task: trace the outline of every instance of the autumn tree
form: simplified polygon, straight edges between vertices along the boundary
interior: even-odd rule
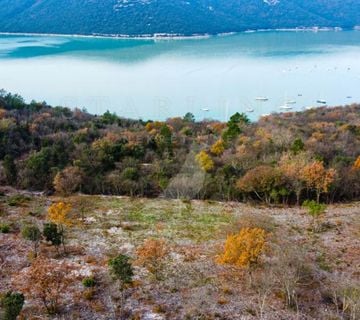
[[[279,170],[270,166],[266,165],[261,165],[250,170],[241,178],[237,182],[237,187],[241,192],[250,193],[254,193],[261,201],[265,201],[266,203],[270,203],[272,198],[272,192],[281,185],[281,176]]]
[[[213,161],[206,151],[202,150],[204,151],[199,151],[201,152],[196,155],[196,160],[199,165],[203,171],[207,172],[211,171],[214,167],[215,165]]]
[[[136,262],[146,267],[148,271],[154,275],[157,280],[160,280],[161,272],[164,266],[164,259],[168,253],[168,249],[166,245],[164,240],[152,239],[147,239],[142,246],[138,248],[137,253],[138,258]]]
[[[22,230],[22,236],[26,239],[32,241],[34,245],[34,254],[36,258],[37,256],[39,243],[41,239],[41,232],[37,226],[33,225],[28,225],[30,226],[25,226]]]
[[[58,313],[61,305],[64,301],[68,289],[72,282],[72,280],[69,276],[71,272],[71,268],[63,262],[54,261],[43,257],[38,257],[31,265],[26,275],[25,289],[32,297],[41,301],[48,314],[52,315]]]
[[[290,185],[296,196],[296,202],[298,206],[300,202],[301,195],[306,186],[306,182],[302,174],[303,170],[309,163],[309,158],[308,154],[301,152],[294,154],[296,155],[287,153],[282,156],[279,163],[279,168],[282,175],[286,178],[286,182]]]
[[[67,196],[79,190],[80,186],[81,186],[83,173],[81,169],[78,167],[76,167],[71,166],[66,168],[62,171],[58,172],[55,177],[53,182],[55,190],[60,194],[64,196]]]
[[[360,156],[358,156],[353,165],[353,168],[356,169],[360,169]]]
[[[238,234],[229,235],[225,243],[224,251],[222,255],[218,257],[217,261],[222,264],[229,264],[234,265],[240,267],[246,268],[250,267],[258,262],[259,258],[264,251],[266,243],[266,233],[264,229],[260,228],[242,228]]]
[[[70,212],[72,208],[72,206],[63,202],[59,202],[51,205],[48,210],[48,220],[57,225],[59,229],[59,233],[61,236],[61,242],[63,246],[64,252],[66,251],[65,248],[65,227],[69,227],[69,226],[73,225],[73,222],[69,215]]]
[[[331,168],[326,170],[322,161],[316,160],[309,164],[304,168],[302,173],[303,177],[306,182],[308,188],[314,189],[316,193],[316,197],[318,204],[320,201],[320,197],[322,193],[327,193],[336,176],[336,170]]]

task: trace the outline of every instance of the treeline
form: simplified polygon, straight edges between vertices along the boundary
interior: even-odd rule
[[[39,1],[34,6],[34,1],[24,0],[0,0],[0,31],[6,32],[73,34],[113,34],[144,35],[162,33],[190,35],[195,34],[214,34],[226,32],[237,32],[252,29],[268,29],[306,27],[327,27],[332,26],[336,27],[351,28],[360,24],[360,5],[358,0],[346,0],[338,1],[330,0],[274,1],[248,0],[246,1],[230,0],[174,1],[162,0],[151,1],[135,0],[118,1],[110,0],[97,1],[95,6],[93,1],[84,0],[72,1],[61,0],[55,1]]]
[[[89,194],[107,194],[156,197],[162,195],[173,197],[224,200],[259,201],[270,203],[299,204],[308,199],[326,202],[359,200],[360,194],[360,105],[331,108],[320,108],[302,112],[277,114],[262,118],[257,123],[250,123],[246,115],[237,113],[226,123],[215,121],[196,122],[190,112],[181,118],[171,118],[164,122],[154,121],[128,120],[108,112],[100,116],[90,115],[85,111],[60,107],[51,107],[44,102],[25,103],[22,97],[0,91],[0,185],[10,185],[17,188],[51,192],[56,191],[65,195],[80,191]]]

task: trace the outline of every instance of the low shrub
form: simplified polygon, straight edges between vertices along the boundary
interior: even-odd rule
[[[94,278],[92,277],[87,277],[83,279],[82,282],[83,286],[87,288],[90,288],[95,286],[96,284],[96,282]]]
[[[7,203],[10,206],[20,206],[24,204],[26,202],[30,200],[31,200],[30,197],[20,194],[16,194],[18,195],[14,195],[8,198]]]
[[[0,304],[3,310],[3,318],[1,319],[8,320],[15,320],[22,310],[25,299],[23,294],[9,291],[2,297],[1,302]]]
[[[218,257],[217,261],[222,264],[229,264],[234,265],[240,267],[249,267],[257,263],[259,258],[263,252],[265,248],[266,242],[266,233],[264,229],[258,228],[242,228],[238,234],[230,235],[227,238],[225,245],[223,254],[219,257]]]
[[[10,231],[10,227],[9,225],[5,223],[1,223],[0,226],[0,232],[3,233],[9,233]]]

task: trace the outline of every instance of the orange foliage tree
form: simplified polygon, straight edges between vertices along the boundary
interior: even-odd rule
[[[295,193],[297,205],[301,204],[300,203],[300,199],[302,191],[306,188],[306,183],[301,173],[304,169],[309,163],[309,156],[305,153],[301,152],[294,155],[290,154],[284,154],[280,160],[279,167],[282,174],[286,179],[288,184],[290,184]]]
[[[73,225],[73,221],[70,217],[69,214],[72,209],[72,206],[63,202],[59,202],[51,205],[48,209],[48,217],[47,215],[48,220],[57,225],[58,225],[60,233],[62,238],[61,241],[63,245],[64,252],[66,251],[65,248],[65,227],[69,227],[69,226]]]
[[[146,267],[148,271],[154,274],[155,278],[158,279],[160,278],[160,275],[164,265],[164,259],[168,253],[168,249],[164,240],[154,239],[147,239],[141,247],[137,249],[137,254],[138,258],[136,262]]]
[[[264,229],[260,228],[242,228],[238,234],[230,235],[227,238],[225,245],[223,254],[217,258],[218,263],[235,265],[235,266],[248,268],[257,263],[259,258],[263,252],[265,248],[266,244],[266,233]]]
[[[360,169],[360,156],[358,156],[358,157],[354,163],[353,166],[354,169]]]
[[[48,314],[54,314],[59,311],[60,305],[65,296],[72,281],[69,277],[71,271],[70,267],[63,263],[59,263],[43,257],[37,257],[32,264],[26,276],[25,286],[24,291],[29,293],[32,297],[41,301]]]
[[[326,170],[322,161],[314,161],[303,168],[302,174],[305,181],[308,187],[314,189],[316,192],[317,200],[318,204],[320,201],[320,197],[322,193],[327,193],[336,176],[336,170],[331,168]]]

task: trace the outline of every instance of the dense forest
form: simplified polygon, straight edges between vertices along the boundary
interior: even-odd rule
[[[334,202],[360,200],[360,105],[329,108],[323,107],[302,112],[281,113],[263,117],[257,122],[251,123],[245,114],[235,113],[227,123],[210,120],[196,122],[192,114],[188,113],[184,117],[170,118],[164,122],[123,119],[109,112],[100,116],[92,115],[83,110],[54,107],[34,101],[28,104],[20,96],[1,91],[0,98],[0,183],[21,189],[52,192],[68,195],[79,191],[88,194],[103,194],[136,196],[247,201],[258,201],[270,204],[299,204],[308,199],[324,202]]]
[[[212,34],[241,31],[251,29],[263,29],[309,27],[333,27],[352,28],[360,24],[360,5],[358,0],[280,0],[190,0],[186,1],[180,0],[104,0],[100,1],[80,0],[49,0],[45,1],[25,0],[12,1],[6,0],[0,0],[0,32],[7,32],[46,33],[65,34],[101,34],[152,35],[158,33],[165,33],[189,35],[196,34]]]

